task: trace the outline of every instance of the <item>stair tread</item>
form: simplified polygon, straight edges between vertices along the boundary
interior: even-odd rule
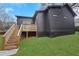
[[[15,46],[5,46],[4,49],[13,49],[18,47],[14,45]]]
[[[8,44],[13,43],[17,43],[17,41],[11,41],[7,42]]]
[[[17,44],[5,44],[5,46],[17,46]]]
[[[7,41],[17,41],[19,39],[10,39]]]
[[[7,43],[4,45],[16,45],[18,43]]]

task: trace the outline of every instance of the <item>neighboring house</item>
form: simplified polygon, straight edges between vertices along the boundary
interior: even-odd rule
[[[75,32],[75,28],[74,19],[75,15],[76,15],[72,9],[68,4],[65,4],[61,5],[51,5],[44,8],[36,11],[33,17],[27,17],[23,16],[25,17],[21,16],[17,16],[17,25],[19,25],[19,26],[24,23],[28,23],[29,20],[31,25],[32,23],[31,28],[33,24],[35,24],[34,27],[35,28],[36,28],[35,32],[36,30],[36,35],[41,36],[47,36],[60,35],[67,34],[71,34]],[[29,26],[24,26],[27,27]],[[26,30],[25,32],[27,32]]]

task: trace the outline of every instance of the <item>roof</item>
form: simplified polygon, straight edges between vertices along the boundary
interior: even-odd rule
[[[74,17],[75,15],[76,17],[76,14],[71,7],[67,4],[65,6],[67,7]]]
[[[33,20],[32,22],[34,23],[36,19],[35,19],[38,13],[43,12],[49,11],[47,10],[50,8],[60,8],[64,6],[66,6],[73,16],[73,17],[77,15],[76,14],[70,6],[66,3],[67,4],[62,5],[58,5],[48,6],[42,9],[38,10],[36,10],[34,16],[33,17],[21,16],[15,16],[18,18],[29,18]]]
[[[60,5],[48,6],[48,8],[60,8],[66,6],[64,7],[68,7],[67,8],[71,13],[73,16],[76,16],[76,14],[71,7],[72,6],[69,6],[66,2],[66,4],[59,6]]]
[[[38,13],[44,12],[49,9],[48,8],[47,6],[46,8],[35,11],[35,13],[33,17],[33,24],[35,21],[35,19]]]
[[[31,18],[32,20],[33,17],[21,16],[15,16],[18,18]]]
[[[68,4],[64,4],[64,5],[59,6],[61,5],[55,5],[46,7],[43,9],[37,10],[34,15],[33,20],[33,24],[35,21],[35,19],[38,13],[43,12],[44,12],[50,8],[60,8],[64,6],[66,6],[73,16],[73,17],[77,15],[76,14],[73,10]]]

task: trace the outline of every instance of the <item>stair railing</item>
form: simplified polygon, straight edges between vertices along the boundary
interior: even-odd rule
[[[20,29],[19,29],[17,34],[17,38],[18,42],[17,40],[18,45],[17,43],[17,49],[19,47],[19,43],[20,39],[23,26],[21,23]]]
[[[4,43],[6,43],[9,39],[14,30],[16,26],[16,24],[13,24],[9,29],[3,36],[4,40]]]
[[[23,27],[22,23],[18,32],[17,36],[21,36],[21,32]]]

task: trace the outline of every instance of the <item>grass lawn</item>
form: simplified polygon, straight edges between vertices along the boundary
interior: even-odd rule
[[[68,56],[77,55],[79,56],[79,32],[76,32],[76,33],[72,35],[68,35],[56,37],[52,38],[54,37],[51,38],[47,37],[42,37],[38,38],[34,37],[27,39],[22,39],[20,42],[20,48],[16,54],[16,55],[21,56],[61,56],[59,55],[63,56],[67,56],[68,54]]]
[[[0,35],[0,50],[2,50],[3,44],[3,39],[1,33]]]

